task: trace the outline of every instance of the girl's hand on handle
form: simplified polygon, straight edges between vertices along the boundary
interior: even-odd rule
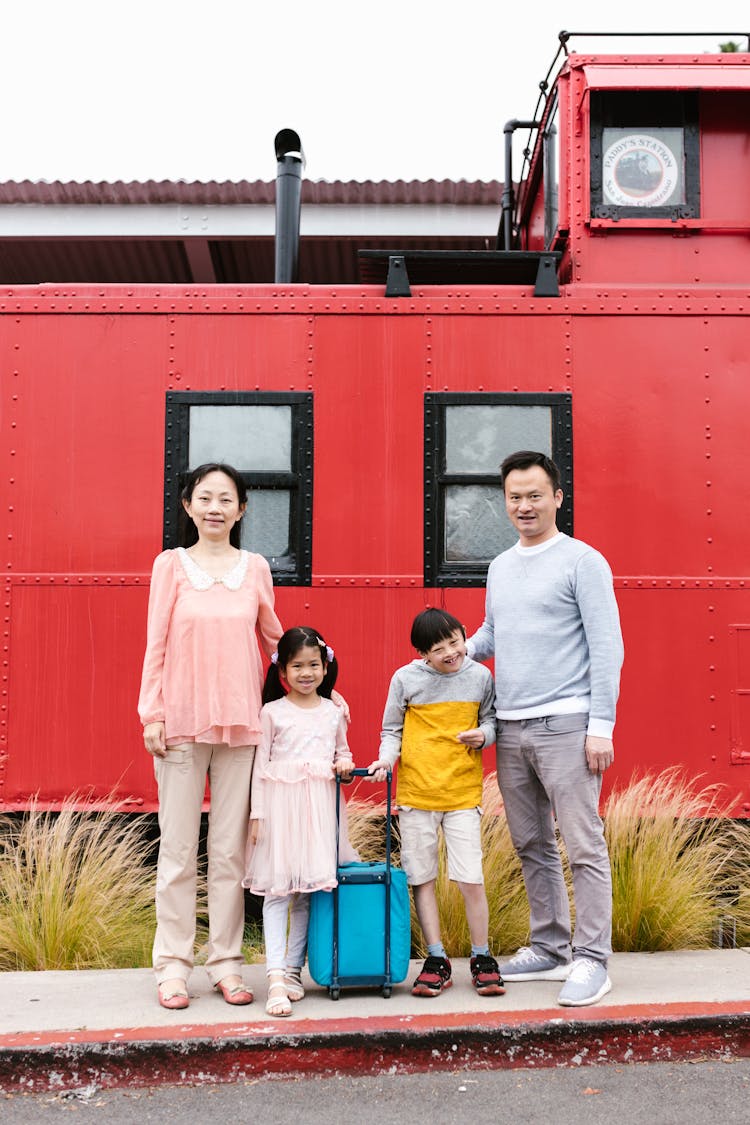
[[[485,738],[483,733],[479,727],[456,734],[457,740],[470,749],[477,750],[482,749],[485,743]]]
[[[339,692],[334,689],[331,693],[331,700],[342,712],[347,725],[351,722],[351,716],[349,706],[345,699]]]
[[[153,722],[144,725],[143,732],[144,742],[146,750],[153,756],[162,758],[166,756],[165,722]]]
[[[382,782],[386,780],[387,774],[391,767],[389,763],[379,758],[368,767],[368,773],[373,781]]]
[[[354,767],[353,760],[349,757],[336,759],[334,766],[336,774],[344,781],[351,781],[351,772]]]

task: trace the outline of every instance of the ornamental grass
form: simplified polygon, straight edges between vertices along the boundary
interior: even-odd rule
[[[9,971],[135,967],[149,964],[154,927],[154,870],[143,818],[120,813],[114,803],[95,808],[73,795],[65,800],[59,813],[40,811],[34,802],[23,818],[0,817],[0,970]]]
[[[613,950],[639,952],[710,947],[716,940],[719,919],[735,917],[739,897],[747,883],[747,865],[742,875],[741,828],[726,817],[719,787],[711,786],[700,788],[678,768],[670,768],[657,775],[634,776],[626,787],[614,789],[604,810],[605,834],[610,854],[613,885]],[[750,847],[744,857],[745,866],[750,858]]]
[[[122,813],[113,801],[96,807],[72,795],[57,813],[39,811],[35,803],[24,816],[0,816],[0,971],[136,967],[149,965],[154,928],[155,853],[146,818]],[[719,942],[750,947],[750,823],[728,820],[718,787],[700,787],[676,768],[637,777],[612,792],[603,811],[613,876],[613,946],[616,951],[639,952],[709,947]],[[529,912],[519,863],[512,846],[494,772],[484,783],[482,835],[491,949],[499,956],[529,942]],[[469,957],[470,942],[461,892],[448,879],[443,848],[436,888],[444,944],[450,957]],[[348,802],[349,837],[362,860],[383,860],[385,803],[373,804],[355,792]],[[248,925],[244,952],[249,961],[262,958],[262,935],[258,925]],[[413,956],[425,955],[420,929],[413,917]],[[199,908],[198,961],[205,941],[204,910]],[[394,825],[394,862],[398,862],[398,821]],[[199,878],[199,902],[205,899],[203,872]]]
[[[718,936],[723,939],[722,944],[729,945],[733,943],[741,947],[750,947],[750,820],[730,822],[727,828],[727,840],[732,849],[725,872],[723,896],[719,903],[719,916],[717,922]]]
[[[386,801],[372,802],[359,796],[359,786],[346,803],[347,829],[350,843],[362,862],[383,862],[385,858],[385,833]],[[396,818],[394,818],[392,837],[392,861],[397,864],[399,844]],[[369,786],[369,781],[364,784]]]

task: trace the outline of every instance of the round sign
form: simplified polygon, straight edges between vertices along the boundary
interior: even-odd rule
[[[605,201],[619,206],[642,207],[653,207],[666,205],[678,187],[679,175],[677,160],[669,147],[656,137],[644,133],[623,136],[608,147],[603,156],[603,196]]]

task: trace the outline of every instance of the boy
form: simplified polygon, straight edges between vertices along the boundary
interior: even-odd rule
[[[438,870],[438,827],[442,827],[447,849],[449,878],[457,882],[464,900],[471,941],[471,970],[474,987],[480,995],[499,995],[505,992],[496,961],[490,954],[488,944],[488,909],[483,880],[480,828],[483,774],[481,748],[495,742],[494,689],[490,670],[466,657],[465,629],[457,619],[442,609],[428,609],[417,615],[412,626],[411,642],[421,656],[393,674],[385,709],[378,760],[371,764],[368,772],[380,781],[401,757],[397,786],[402,864],[413,891],[417,916],[427,945],[427,957],[412,990],[412,995],[432,997],[451,986],[451,964],[442,945],[435,887]]]

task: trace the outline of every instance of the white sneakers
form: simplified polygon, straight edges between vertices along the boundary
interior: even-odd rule
[[[611,982],[605,965],[601,962],[588,958],[579,958],[574,960],[566,981],[558,996],[558,1003],[563,1006],[582,1006],[594,1004],[611,990]]]

